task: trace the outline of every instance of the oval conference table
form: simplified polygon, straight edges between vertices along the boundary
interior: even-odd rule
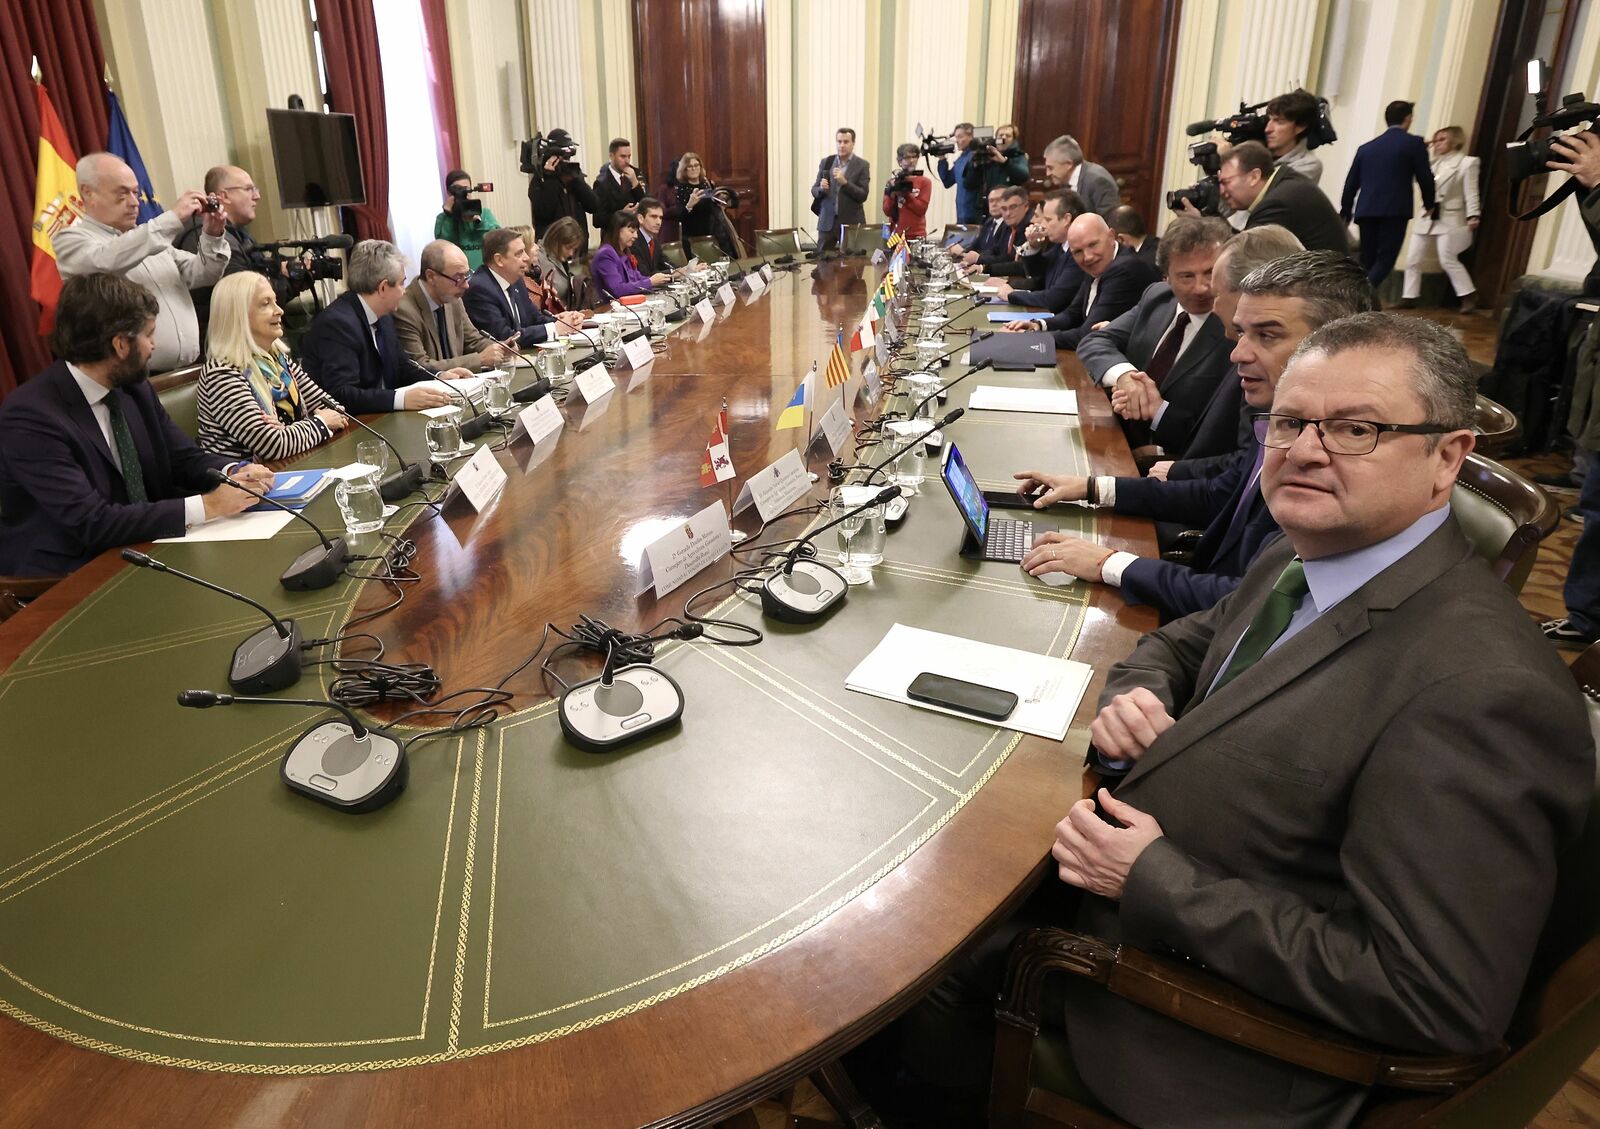
[[[631,631],[682,613],[685,597],[733,575],[727,557],[664,597],[640,593],[642,547],[813,439],[811,503],[826,499],[828,450],[821,426],[777,431],[775,420],[803,375],[862,314],[879,273],[860,259],[807,264],[673,329],[648,367],[614,373],[591,404],[569,394],[555,436],[495,445],[508,482],[480,513],[459,499],[400,507],[384,532],[413,541],[416,580],[397,587],[353,577],[320,592],[285,593],[275,576],[312,538],[293,526],[264,541],[156,544],[156,558],[259,598],[316,641],[350,631],[349,657],[383,641],[386,661],[431,663],[456,706],[501,681],[514,697],[495,723],[414,742],[408,790],[378,813],[347,816],[287,791],[276,769],[289,742],[319,715],[294,708],[177,709],[178,689],[222,689],[231,649],[263,622],[245,606],[103,554],[0,629],[0,1127],[698,1125],[727,1117],[826,1065],[909,1007],[987,927],[1004,918],[1048,872],[1052,827],[1084,791],[1083,748],[1104,668],[1127,654],[1155,617],[1100,586],[1046,587],[1012,566],[958,557],[962,525],[933,464],[872,578],[820,624],[764,622],[752,597],[711,591],[695,608],[766,630],[757,647],[669,643],[657,659],[686,693],[682,725],[605,756],[578,751],[563,740],[540,661],[524,666],[548,622],[566,628],[586,613]],[[896,622],[1075,659],[1096,668],[1066,740],[1058,743],[845,690],[844,678]],[[984,488],[1005,489],[1016,469],[1134,473],[1120,429],[1073,356],[1050,369],[985,374],[950,389],[947,411],[981,384],[1077,390],[1078,417],[972,410],[947,430]],[[1138,552],[1154,551],[1148,523],[1064,507],[1037,520]],[[725,400],[736,480],[702,489],[698,464]],[[858,425],[907,399],[860,400],[862,353],[843,389],[817,388],[816,417],[843,401]],[[733,521],[756,544],[795,538],[820,521],[812,510],[760,525],[749,509]],[[403,413],[371,419],[411,458],[426,458],[420,419]],[[322,697],[335,671],[314,664],[284,696]],[[304,466],[353,462],[357,433],[310,454]],[[563,655],[553,669],[569,682],[595,674],[591,657]],[[305,511],[320,524],[340,523],[326,494]],[[882,458],[863,431],[845,462]],[[411,738],[449,718],[415,717],[397,730]],[[357,553],[391,542],[372,535],[352,542]]]

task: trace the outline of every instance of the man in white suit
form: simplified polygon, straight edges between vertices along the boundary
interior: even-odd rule
[[[1480,207],[1479,184],[1479,159],[1465,154],[1466,136],[1459,126],[1446,126],[1435,132],[1430,143],[1438,213],[1435,219],[1424,212],[1413,225],[1404,277],[1403,306],[1413,307],[1421,289],[1421,268],[1430,242],[1460,302],[1461,313],[1472,313],[1476,308],[1475,284],[1458,256],[1470,246],[1479,223]]]

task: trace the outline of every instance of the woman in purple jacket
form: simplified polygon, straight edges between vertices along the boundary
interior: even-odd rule
[[[670,273],[660,272],[647,277],[638,270],[631,249],[638,236],[637,218],[631,213],[617,210],[607,222],[602,246],[591,256],[590,273],[604,297],[613,299],[650,292],[670,279]]]

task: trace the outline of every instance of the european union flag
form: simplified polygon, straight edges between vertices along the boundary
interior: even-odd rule
[[[107,150],[127,163],[135,174],[140,191],[140,205],[137,222],[142,223],[162,213],[163,209],[156,200],[149,176],[115,92],[107,89],[109,124],[109,134]]]

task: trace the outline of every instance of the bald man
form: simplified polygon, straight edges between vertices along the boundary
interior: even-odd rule
[[[1074,299],[1063,311],[1046,320],[1032,320],[1008,323],[1004,329],[1013,332],[1048,330],[1052,332],[1058,349],[1075,350],[1080,340],[1096,326],[1113,320],[1135,306],[1146,288],[1161,280],[1157,268],[1117,241],[1115,233],[1100,215],[1090,211],[1073,220],[1066,234],[1073,257],[1085,274]]]
[[[224,274],[232,253],[224,237],[225,219],[220,211],[204,214],[197,253],[178,249],[174,243],[186,223],[203,212],[208,196],[196,190],[183,191],[170,209],[142,224],[136,224],[139,206],[139,186],[133,170],[118,157],[104,152],[88,154],[79,160],[75,169],[84,212],[79,221],[53,237],[58,269],[63,279],[91,273],[111,273],[123,276],[147,289],[158,302],[154,349],[147,366],[156,373],[193,363],[200,357],[202,340],[191,288],[213,286]]]
[[[255,220],[261,193],[249,171],[236,166],[216,166],[207,171],[204,181],[204,193],[221,201],[225,223],[224,235],[231,253],[223,275],[246,271],[254,271],[268,277],[280,306],[287,308],[296,291],[289,281],[284,264],[273,265],[265,254],[257,250],[257,243],[245,229]],[[173,244],[181,251],[198,252],[210,216],[202,212],[189,220]],[[194,288],[192,293],[203,338],[207,325],[212,286]]]

